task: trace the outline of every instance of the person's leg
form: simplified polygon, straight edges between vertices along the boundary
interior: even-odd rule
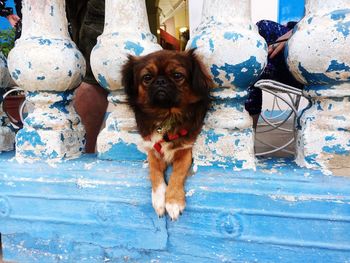
[[[262,107],[262,91],[258,88],[253,87],[255,86],[251,86],[248,90],[248,97],[245,103],[245,107],[248,112],[252,118],[253,120],[253,128],[256,129],[260,115]]]
[[[85,153],[94,153],[98,134],[99,134],[101,126],[102,126],[106,110],[108,105],[107,96],[107,92],[98,85],[82,82],[82,84],[76,89],[74,102],[74,106],[81,119],[86,131],[86,140]]]
[[[279,37],[288,32],[288,28],[280,24],[273,21],[267,20],[262,20],[258,22],[257,21],[257,25],[259,33],[265,40],[269,44],[273,43]],[[246,101],[245,107],[253,119],[253,125],[254,129],[256,129],[261,112],[262,108],[262,91],[258,88],[251,86],[248,90],[248,97]],[[268,63],[262,74],[259,79],[276,79],[276,69],[275,64],[277,59],[272,60],[268,59]]]
[[[92,49],[96,44],[98,35],[102,34],[104,23],[104,1],[98,0],[81,1],[67,0],[67,13],[72,29],[72,37],[85,58],[87,67],[86,75],[81,85],[76,89],[74,103],[75,108],[80,117],[83,124],[86,130],[86,143],[85,152],[90,153],[95,152],[95,148],[97,137],[104,119],[104,116],[108,105],[107,96],[108,93],[100,86],[93,76],[90,64],[90,54]]]

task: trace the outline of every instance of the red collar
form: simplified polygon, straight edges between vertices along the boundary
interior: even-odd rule
[[[189,133],[188,132],[186,129],[180,129],[178,133],[175,134],[167,133],[164,134],[162,139],[157,142],[153,145],[153,147],[158,153],[162,155],[163,154],[161,150],[162,150],[162,146],[161,143],[165,142],[169,142],[185,136]]]

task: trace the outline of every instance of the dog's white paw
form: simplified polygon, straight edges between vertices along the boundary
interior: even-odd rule
[[[165,183],[164,183],[160,185],[153,191],[152,189],[152,205],[159,217],[163,216],[165,212],[165,197],[166,187],[167,187]]]
[[[183,211],[185,207],[186,206],[178,203],[166,203],[166,210],[169,215],[173,221],[177,220],[179,216]]]

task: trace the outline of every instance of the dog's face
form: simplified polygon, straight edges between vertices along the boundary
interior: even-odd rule
[[[211,80],[203,69],[203,67],[192,51],[182,52],[169,51],[163,50],[148,55],[143,57],[130,57],[123,69],[123,84],[129,100],[130,106],[140,108],[143,112],[147,112],[151,114],[164,110],[173,112],[180,111],[188,105],[200,102],[208,103],[209,99],[209,90],[211,86]]]

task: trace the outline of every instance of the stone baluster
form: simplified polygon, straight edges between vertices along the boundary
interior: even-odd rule
[[[308,167],[334,168],[350,167],[350,38],[350,0],[306,0],[306,16],[299,22],[295,32],[289,41],[286,56],[289,67],[294,76],[301,82],[305,84],[304,95],[310,98],[310,104],[302,113],[298,122],[297,149],[297,156],[296,160],[299,165]]]
[[[22,35],[9,55],[9,69],[12,77],[18,85],[26,91],[26,100],[34,105],[34,110],[25,119],[23,129],[18,132],[16,138],[16,156],[18,160],[43,159],[51,159],[72,158],[78,157],[83,152],[85,141],[85,132],[82,124],[72,105],[73,91],[80,83],[85,73],[85,60],[70,38],[68,32],[68,25],[65,10],[65,1],[59,0],[48,0],[44,1],[30,0],[23,0],[23,24]]]
[[[5,151],[9,151],[14,149],[15,137],[15,133],[10,124],[6,115],[3,111],[2,105],[3,103],[3,98],[0,94],[0,152]],[[10,87],[11,79],[8,69],[7,65],[7,61],[4,55],[0,52],[0,90],[3,89]]]
[[[145,159],[145,154],[138,150],[137,146],[141,140],[141,136],[137,132],[135,118],[133,113],[126,102],[126,97],[121,82],[121,76],[120,71],[122,66],[125,62],[128,54],[139,56],[147,54],[162,49],[156,42],[156,37],[150,33],[146,9],[145,0],[106,0],[105,25],[103,33],[98,39],[98,41],[91,54],[91,66],[95,77],[103,88],[107,89],[110,93],[108,97],[109,102],[113,104],[113,108],[106,121],[106,126],[99,135],[97,141],[97,149],[99,158],[105,159],[124,160],[136,160]]]
[[[213,91],[213,105],[207,116],[203,130],[197,141],[194,150],[194,157],[196,165],[217,165],[237,169],[255,169],[254,144],[254,132],[251,118],[245,108],[245,101],[247,94],[247,88],[255,82],[265,67],[267,60],[267,45],[264,39],[259,35],[256,27],[251,21],[250,0],[204,0],[202,19],[201,23],[194,33],[188,44],[187,48],[196,48],[195,52],[202,59],[212,76],[216,86]]]

